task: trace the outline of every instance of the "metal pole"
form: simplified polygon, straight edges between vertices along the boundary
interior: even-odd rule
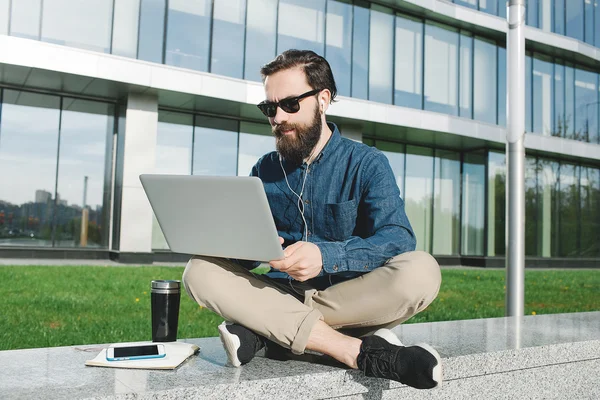
[[[525,43],[523,30],[525,23],[525,0],[509,0],[507,13],[508,23],[507,52],[507,141],[506,150],[508,171],[507,188],[507,232],[506,245],[507,249],[506,266],[506,315],[519,317],[524,315],[524,287],[525,199],[524,174],[525,152],[524,147],[525,125]]]

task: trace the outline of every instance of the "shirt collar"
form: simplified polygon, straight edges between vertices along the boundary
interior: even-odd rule
[[[314,162],[318,163],[328,156],[330,154],[334,153],[335,150],[339,145],[341,141],[341,135],[336,124],[331,122],[326,123],[332,132],[332,134],[328,141],[317,157]]]

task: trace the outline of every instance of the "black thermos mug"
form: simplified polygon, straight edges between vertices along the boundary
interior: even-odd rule
[[[152,326],[152,342],[172,342],[177,340],[178,318],[180,302],[180,286],[181,282],[177,280],[153,280],[151,284],[151,304]]]

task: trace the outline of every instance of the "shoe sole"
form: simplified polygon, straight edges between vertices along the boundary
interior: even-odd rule
[[[218,326],[219,333],[220,339],[225,349],[228,359],[228,365],[235,367],[240,367],[241,363],[237,356],[237,352],[240,347],[240,341],[238,336],[230,333],[226,327],[226,323],[224,322]]]
[[[400,346],[404,346],[397,336],[390,330],[386,328],[382,328],[373,333],[374,336],[378,336],[382,338],[392,345]]]
[[[415,345],[422,348],[430,353],[436,358],[437,364],[433,369],[432,374],[433,380],[438,383],[434,387],[438,387],[442,384],[443,378],[443,374],[442,363],[441,358],[439,354],[433,347],[426,343],[420,343]]]

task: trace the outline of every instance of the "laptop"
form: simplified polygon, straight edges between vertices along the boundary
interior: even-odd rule
[[[254,177],[229,177],[174,175],[142,174],[140,180],[171,251],[179,253],[249,260],[264,262],[285,258],[279,240],[278,235],[261,179]]]

